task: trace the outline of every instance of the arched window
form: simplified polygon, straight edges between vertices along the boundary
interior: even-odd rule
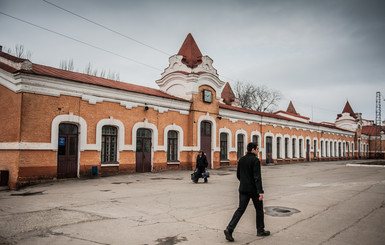
[[[289,138],[285,138],[285,158],[288,159],[289,159]]]
[[[228,142],[228,134],[226,133],[221,133],[220,136],[220,160],[228,160],[228,148],[227,150]]]
[[[117,162],[117,128],[113,126],[103,126],[102,131],[101,162],[104,164],[112,163],[116,164]]]
[[[282,158],[281,153],[281,137],[277,137],[277,158],[281,159]]]
[[[296,158],[296,146],[295,148],[296,143],[296,139],[294,137],[292,140],[292,158]]]
[[[238,134],[237,141],[237,159],[240,159],[244,154],[244,135],[242,134]]]
[[[314,157],[313,155],[314,159],[317,159],[317,140],[315,140],[313,141],[314,151]]]
[[[299,139],[299,157],[302,158],[303,158],[303,139]]]
[[[258,147],[259,145],[259,136],[257,135],[253,135],[252,140],[252,142],[257,144]]]
[[[171,130],[169,132],[168,130],[167,156],[167,161],[178,161],[178,135],[177,131]]]

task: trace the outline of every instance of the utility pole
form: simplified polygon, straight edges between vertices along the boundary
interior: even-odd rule
[[[375,146],[375,158],[380,158],[382,154],[382,149],[381,130],[381,94],[378,90],[378,92],[376,92],[376,114],[375,123],[376,127]],[[378,156],[377,152],[378,146],[380,150],[378,151],[380,152]],[[379,138],[379,143],[377,146],[377,141]]]

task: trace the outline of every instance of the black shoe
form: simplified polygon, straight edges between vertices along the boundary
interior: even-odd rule
[[[206,177],[204,180],[204,183],[207,183],[208,181],[208,179]]]
[[[270,235],[270,231],[262,230],[264,231],[259,231],[257,232],[257,236],[269,236]]]
[[[232,236],[232,232],[231,232],[227,229],[225,230],[224,231],[224,232],[226,239],[227,240],[231,242],[235,241],[234,240],[234,238]]]

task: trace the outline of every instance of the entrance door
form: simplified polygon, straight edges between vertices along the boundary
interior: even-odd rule
[[[151,172],[151,139],[152,141],[151,135],[151,131],[148,129],[140,128],[142,129],[138,129],[137,133],[136,150],[136,172],[141,172],[139,173],[147,172]]]
[[[206,121],[202,121],[204,122],[201,122],[201,150],[203,150],[206,155],[208,163],[208,168],[211,168],[211,127],[211,123]]]
[[[271,163],[273,162],[272,155],[272,137],[266,137],[266,163]]]
[[[57,178],[76,178],[78,170],[78,162],[77,164],[78,156],[78,128],[76,125],[63,123],[59,125],[59,135],[58,150],[57,173]]]

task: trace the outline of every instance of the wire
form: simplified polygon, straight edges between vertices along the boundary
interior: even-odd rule
[[[160,69],[155,67],[141,62],[131,58],[121,55],[111,51],[105,49],[94,45],[69,36],[55,31],[49,29],[32,23],[10,15],[2,12],[0,12],[0,14],[4,15],[17,20],[19,21],[33,26],[55,34],[66,38],[83,44],[90,47],[100,50],[105,52],[119,57],[136,63],[150,68],[159,71],[164,71]]]
[[[62,7],[50,2],[46,0],[41,0],[44,2],[62,10],[78,17],[89,22],[105,29],[116,34],[135,42],[152,49],[163,54],[167,55],[168,56],[172,56],[169,54],[161,50],[146,44],[133,38],[114,30],[108,27],[98,23],[73,12]]]

